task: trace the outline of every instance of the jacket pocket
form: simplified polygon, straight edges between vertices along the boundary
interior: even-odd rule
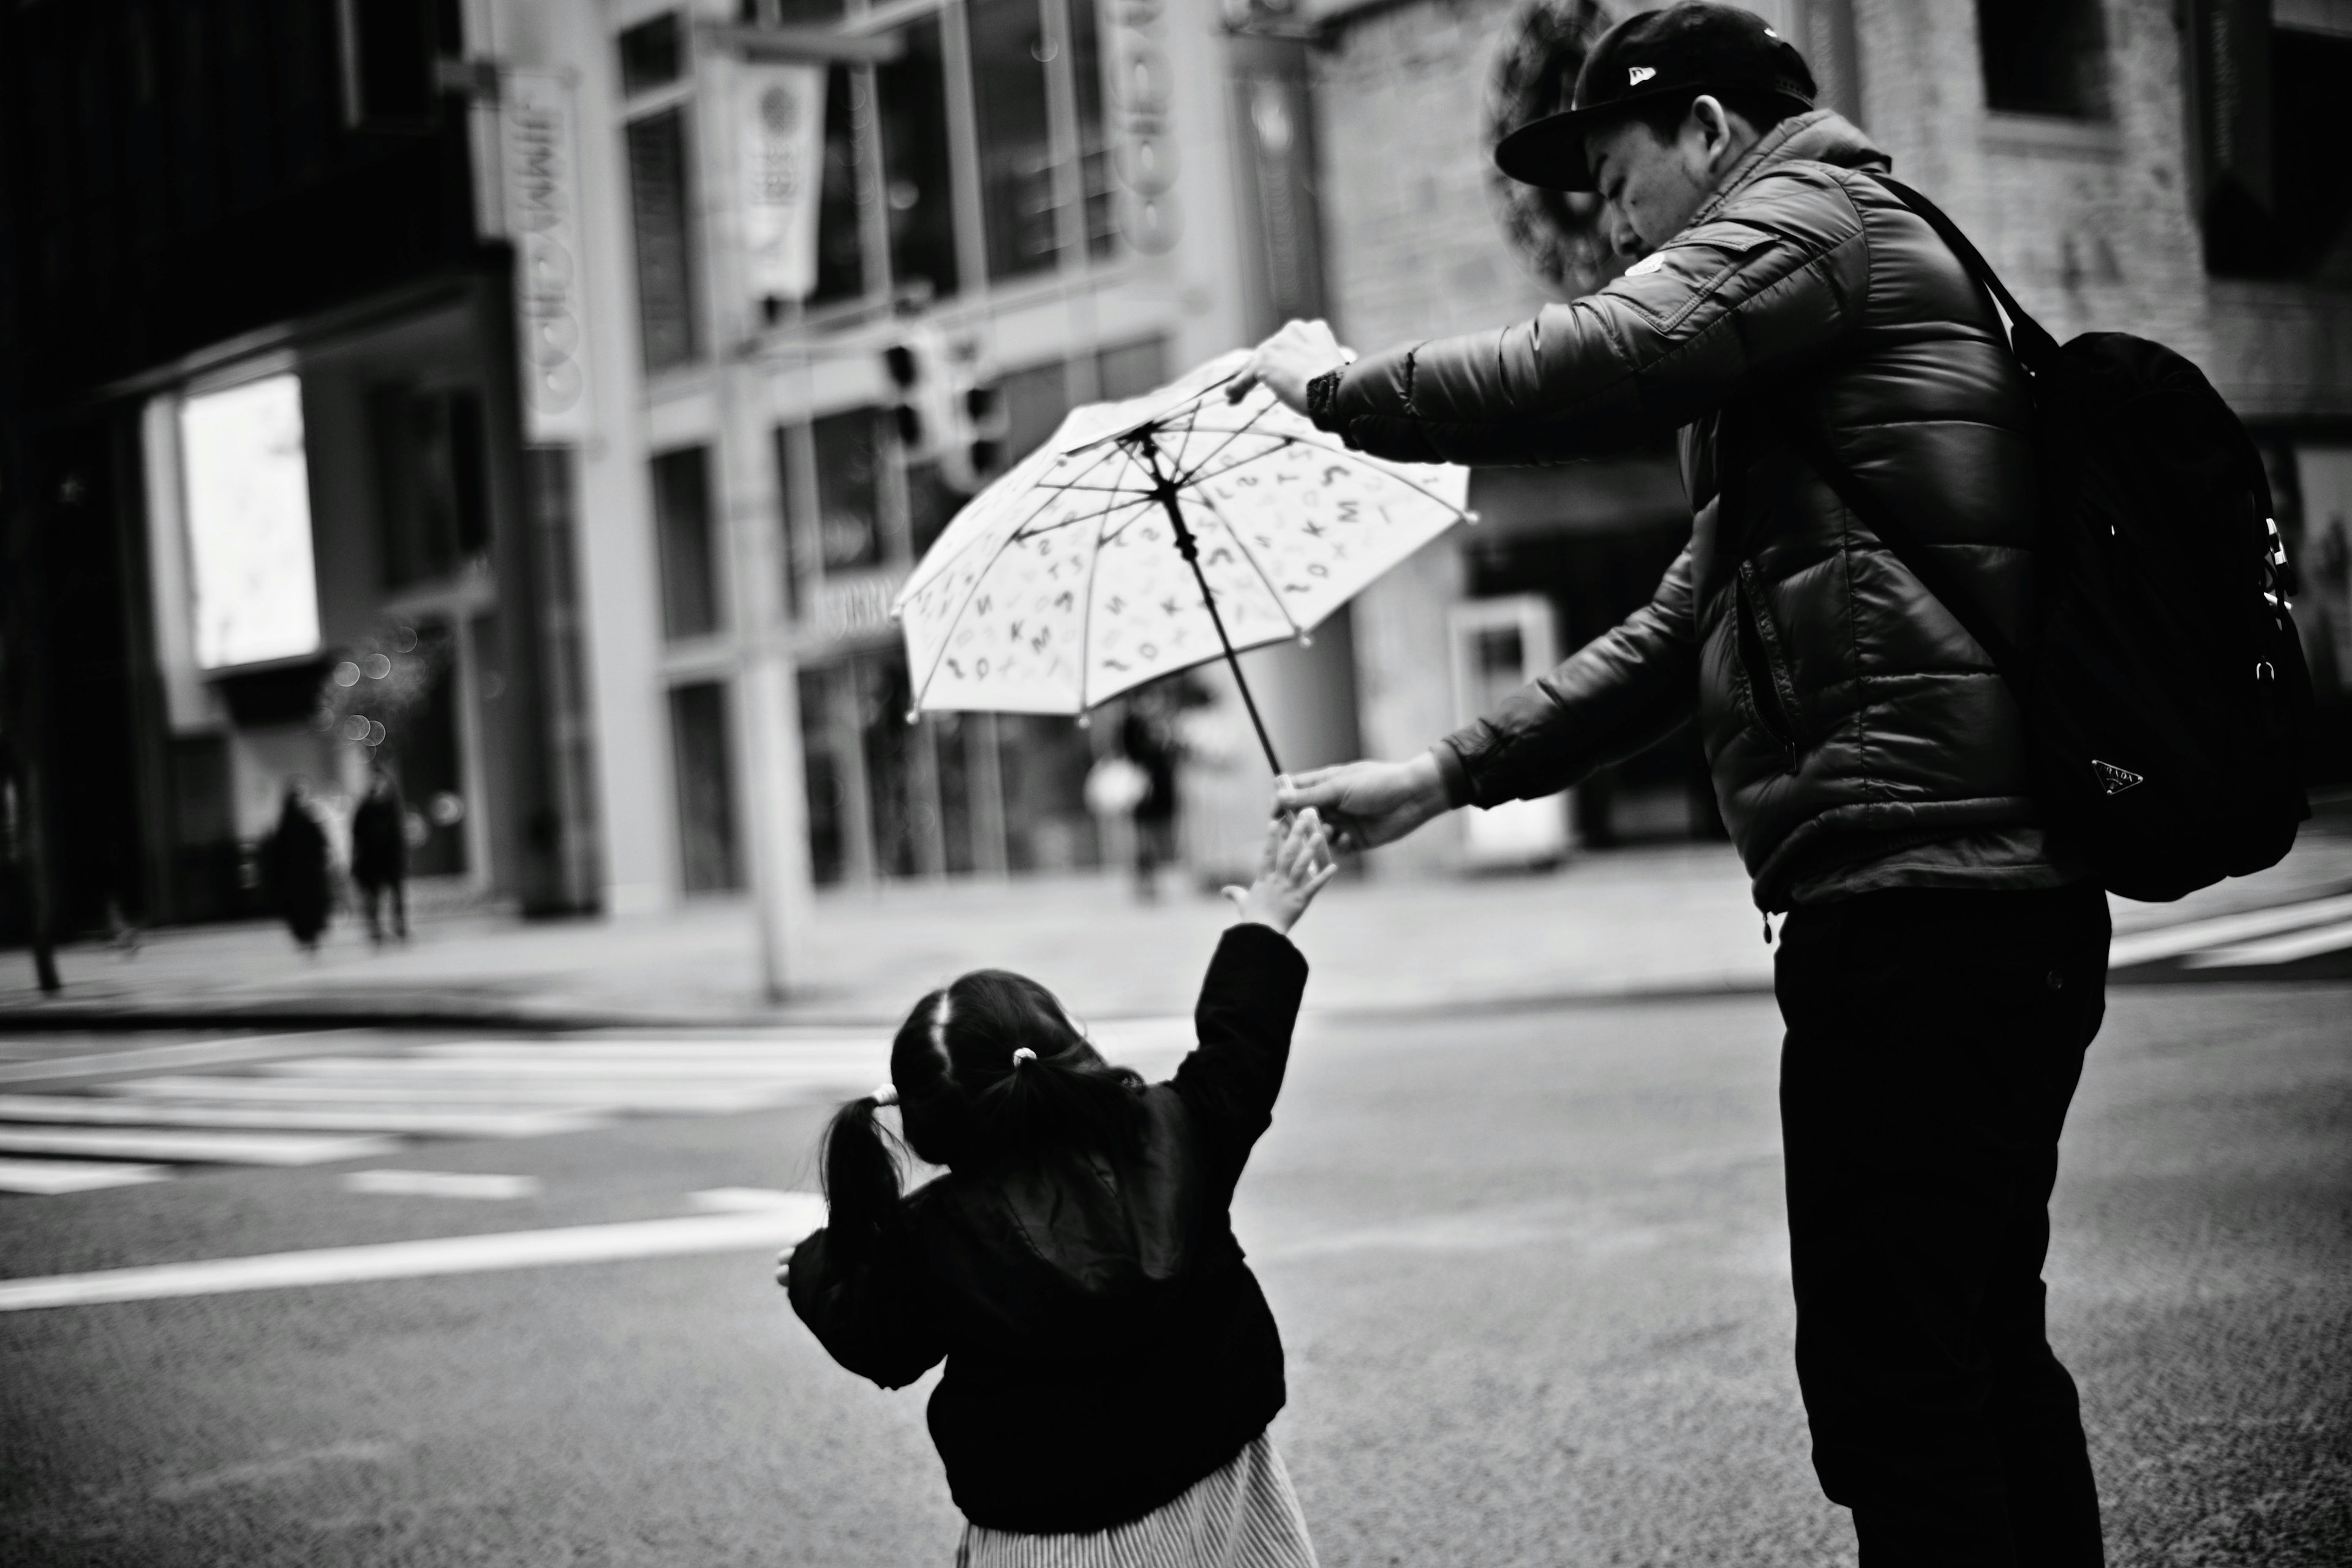
[[[1661,331],[1672,332],[1749,265],[1752,256],[1777,244],[1782,237],[1777,233],[1735,222],[1720,222],[1707,225],[1683,242],[1695,250],[1713,251],[1717,258],[1714,267],[1703,277],[1685,300],[1659,323]]]
[[[1800,746],[1794,684],[1789,673],[1785,648],[1753,561],[1742,562],[1735,586],[1735,626],[1739,668],[1752,718],[1761,731],[1784,752],[1789,773],[1798,771]]]

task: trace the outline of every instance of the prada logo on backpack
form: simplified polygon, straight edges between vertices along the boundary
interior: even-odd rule
[[[2122,793],[2144,782],[2144,775],[2103,761],[2092,758],[2091,764],[2100,782],[2104,795],[2111,796]]]

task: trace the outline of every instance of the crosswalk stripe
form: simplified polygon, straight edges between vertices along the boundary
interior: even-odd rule
[[[798,1092],[786,1086],[684,1086],[598,1082],[480,1082],[469,1084],[423,1083],[414,1080],[374,1080],[173,1077],[94,1086],[96,1092],[136,1099],[152,1097],[256,1103],[395,1105],[452,1108],[472,1105],[517,1110],[568,1109],[712,1114],[728,1114],[770,1108],[794,1100]]]
[[[382,1155],[400,1147],[397,1140],[386,1137],[153,1130],[119,1131],[73,1128],[30,1129],[0,1126],[0,1152],[155,1162],[295,1166]]]
[[[546,1110],[527,1111],[404,1108],[326,1109],[307,1106],[257,1107],[194,1101],[137,1100],[61,1094],[0,1096],[0,1122],[257,1130],[324,1132],[369,1132],[444,1137],[530,1138],[583,1130],[602,1124],[604,1118],[591,1111]]]
[[[2111,940],[2109,967],[2121,968],[2183,955],[2352,916],[2352,895],[2343,895],[2211,918],[2119,935]]]
[[[164,1181],[172,1173],[163,1166],[145,1163],[0,1158],[0,1192],[37,1195],[54,1195]]]
[[[0,1281],[0,1311],[128,1301],[723,1251],[765,1249],[795,1243],[824,1222],[824,1204],[814,1194],[796,1194],[795,1202],[762,1210],[318,1249]]]
[[[857,1081],[887,1068],[887,1057],[799,1063],[717,1063],[691,1060],[674,1062],[621,1059],[587,1063],[544,1054],[518,1054],[499,1058],[435,1060],[399,1057],[320,1057],[276,1064],[270,1070],[271,1077],[309,1079],[417,1079],[464,1081],[486,1079],[576,1080],[586,1077],[613,1082],[706,1080],[745,1084]]]
[[[2234,967],[2284,964],[2352,947],[2352,920],[2193,954],[2185,961],[2187,966],[2199,968]]]
[[[455,1042],[420,1046],[408,1055],[413,1058],[448,1061],[522,1057],[557,1057],[583,1061],[676,1061],[751,1062],[824,1058],[836,1057],[887,1058],[890,1043],[887,1035],[830,1037],[816,1040],[556,1041],[539,1042],[510,1040]]]

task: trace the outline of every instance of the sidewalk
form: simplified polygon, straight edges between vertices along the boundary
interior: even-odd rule
[[[818,897],[808,973],[781,1006],[761,996],[751,909],[741,900],[700,903],[665,917],[531,923],[475,911],[422,925],[412,944],[373,952],[349,921],[336,925],[317,959],[304,958],[274,923],[156,931],[132,960],[95,943],[62,950],[63,995],[41,1000],[22,951],[0,953],[0,1030],[398,1024],[485,1027],[744,1026],[893,1021],[926,989],[971,967],[1003,966],[1034,974],[1089,1018],[1185,1013],[1228,910],[1220,900],[1189,892],[1141,906],[1120,881],[1087,877],[901,885]],[[1677,846],[1586,855],[1552,874],[1455,881],[1342,881],[1325,893],[1296,934],[1314,966],[1308,1007],[1336,1013],[1488,1009],[1578,999],[1769,991],[1772,959],[1737,859],[1726,846]],[[2352,815],[2314,823],[2282,866],[2162,907],[2116,903],[2119,934],[2352,889]]]

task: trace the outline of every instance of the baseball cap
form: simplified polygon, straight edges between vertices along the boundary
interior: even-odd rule
[[[1506,175],[1527,184],[1559,190],[1591,190],[1594,182],[1584,151],[1584,133],[1594,126],[1622,117],[1629,107],[1672,94],[1735,91],[1776,95],[1801,111],[1814,108],[1815,82],[1801,54],[1756,14],[1732,5],[1686,0],[1664,9],[1638,14],[1612,27],[1594,45],[1576,79],[1570,108],[1532,121],[1506,136],[1494,151],[1495,162]]]

